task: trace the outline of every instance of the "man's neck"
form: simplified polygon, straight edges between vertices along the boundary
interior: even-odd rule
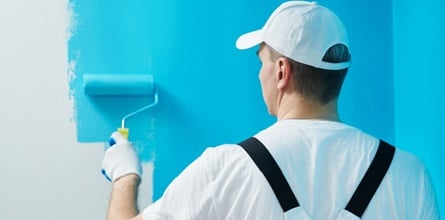
[[[299,101],[287,102],[282,102],[278,109],[277,118],[278,120],[295,119],[318,120],[340,121],[337,109],[337,99],[333,100],[328,103],[323,105],[318,102],[301,99],[296,99]]]

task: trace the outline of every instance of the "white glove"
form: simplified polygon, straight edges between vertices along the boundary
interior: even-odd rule
[[[135,150],[130,142],[126,139],[118,132],[114,132],[111,136],[110,144],[111,146],[106,150],[104,158],[102,164],[102,173],[108,180],[112,182],[118,179],[123,176],[130,174],[136,174],[140,177],[142,173],[142,167],[138,156]]]

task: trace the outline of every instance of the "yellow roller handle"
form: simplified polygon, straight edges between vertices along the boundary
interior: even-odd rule
[[[117,131],[118,132],[124,137],[128,140],[129,133],[129,129],[127,128],[118,128]]]

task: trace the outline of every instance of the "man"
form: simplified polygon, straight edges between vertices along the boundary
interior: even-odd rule
[[[277,117],[277,122],[239,145],[223,145],[208,149],[182,172],[168,187],[162,197],[139,214],[136,207],[137,189],[139,184],[140,166],[137,156],[129,142],[116,132],[111,135],[116,144],[107,150],[103,165],[106,175],[114,182],[108,213],[108,219],[200,219],[206,220],[231,219],[317,219],[321,220],[348,219],[420,219],[437,220],[439,216],[435,195],[430,177],[424,165],[414,155],[392,147],[357,129],[341,123],[337,110],[337,102],[342,84],[350,63],[350,58],[347,35],[344,26],[336,15],[326,8],[315,3],[291,1],[282,4],[274,11],[262,29],[241,36],[237,42],[237,48],[244,49],[259,45],[258,55],[262,65],[259,75],[263,96],[269,113]],[[259,161],[249,149],[266,149]],[[273,161],[264,159],[264,154],[270,154]],[[361,184],[374,187],[362,188]],[[267,169],[276,166],[274,172]]]

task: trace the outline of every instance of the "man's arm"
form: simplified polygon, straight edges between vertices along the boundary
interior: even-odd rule
[[[107,214],[107,220],[142,220],[142,215],[138,215],[137,200],[138,190],[140,182],[140,177],[135,174],[129,174],[118,179],[113,182],[111,196]]]
[[[106,151],[102,164],[102,173],[112,184],[112,190],[107,215],[107,220],[128,220],[132,219],[137,220],[142,220],[142,215],[138,215],[137,203],[138,191],[142,169],[137,153],[131,143],[118,132],[115,132],[111,135],[110,146]]]

